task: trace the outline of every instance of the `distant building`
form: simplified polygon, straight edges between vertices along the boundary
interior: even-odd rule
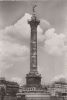
[[[62,98],[66,98],[65,100],[67,100],[67,82],[66,81],[64,78],[62,78],[57,81],[53,82],[50,86],[49,90],[52,97]]]
[[[16,82],[8,81],[4,78],[2,76],[0,79],[0,94],[1,92],[0,96],[1,95],[4,93],[4,95],[9,95],[13,96],[17,94],[15,93],[17,93],[19,89],[19,86]],[[2,94],[2,91],[1,90],[3,89],[4,90]]]

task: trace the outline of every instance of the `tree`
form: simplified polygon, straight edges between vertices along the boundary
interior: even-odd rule
[[[6,92],[4,87],[0,87],[0,92],[1,100],[4,100],[4,95],[5,97]]]

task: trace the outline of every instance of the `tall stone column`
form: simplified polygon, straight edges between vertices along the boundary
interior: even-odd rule
[[[30,86],[37,86],[41,84],[41,76],[42,75],[38,74],[37,67],[37,26],[39,25],[40,21],[39,21],[33,11],[33,14],[31,18],[32,19],[28,21],[28,23],[30,26],[31,30],[30,43],[30,71],[28,75],[27,73],[26,80],[26,84]]]
[[[30,21],[27,22],[30,24],[31,30],[30,45],[30,72],[32,73],[37,72],[37,26],[39,25],[40,21],[38,20],[37,19],[35,15],[34,14]]]

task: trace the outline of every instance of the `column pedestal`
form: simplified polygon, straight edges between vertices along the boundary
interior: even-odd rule
[[[29,86],[40,86],[41,84],[41,74],[38,74],[38,72],[34,73],[30,73],[26,75],[26,85]]]

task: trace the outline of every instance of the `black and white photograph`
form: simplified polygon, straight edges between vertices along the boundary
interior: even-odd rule
[[[67,0],[0,0],[0,100],[67,100]]]

